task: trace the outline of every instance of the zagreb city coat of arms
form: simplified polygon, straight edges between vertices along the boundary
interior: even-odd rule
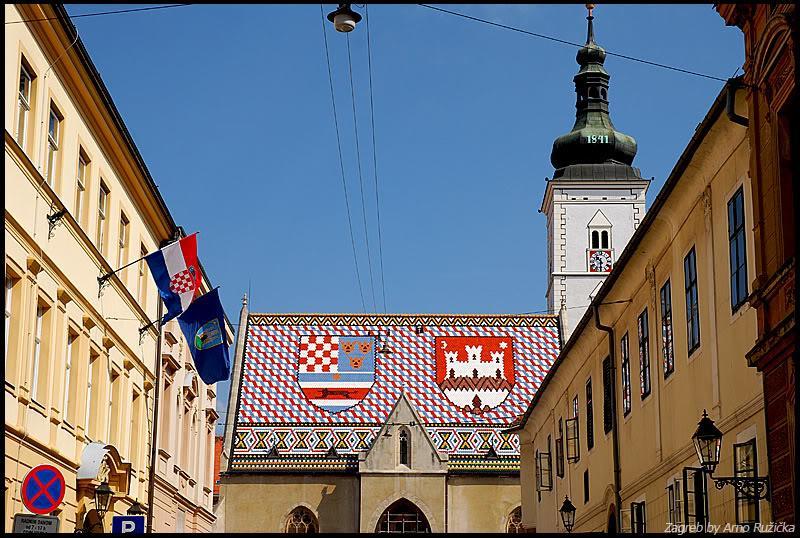
[[[481,414],[501,404],[509,394],[514,384],[513,338],[509,337],[484,337],[447,336],[436,338],[436,381],[448,399],[461,409],[474,414]]]
[[[354,406],[364,399],[375,381],[375,338],[370,336],[353,336],[303,335],[300,342],[298,369],[298,382],[306,398],[319,407],[331,412],[337,412]]]

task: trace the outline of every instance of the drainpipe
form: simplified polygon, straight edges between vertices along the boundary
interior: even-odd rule
[[[748,127],[749,123],[748,118],[737,114],[735,111],[735,98],[736,92],[744,86],[742,83],[741,79],[733,78],[728,80],[727,84],[726,101],[726,113],[729,120],[743,126]]]
[[[594,316],[596,328],[607,333],[609,341],[609,354],[611,366],[611,373],[613,388],[611,392],[612,420],[612,431],[614,486],[614,493],[616,506],[615,513],[617,532],[621,532],[621,498],[620,494],[621,486],[621,475],[619,451],[619,440],[617,420],[616,385],[616,373],[615,342],[614,331],[612,327],[604,325],[600,322],[599,311],[599,304],[593,304]]]

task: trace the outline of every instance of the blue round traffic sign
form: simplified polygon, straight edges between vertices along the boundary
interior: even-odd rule
[[[35,514],[48,514],[58,507],[62,501],[65,494],[65,481],[61,472],[56,468],[50,465],[40,465],[35,467],[25,476],[22,487],[22,500],[25,507]]]

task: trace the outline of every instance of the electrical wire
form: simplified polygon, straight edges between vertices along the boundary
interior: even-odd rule
[[[371,54],[371,44],[369,20],[368,5],[365,3],[365,19],[367,38],[368,66],[369,80],[370,110],[373,157],[373,166],[375,185],[375,197],[378,233],[379,255],[381,282],[381,286],[383,305],[383,313],[387,312],[384,272],[384,268],[382,246],[382,238],[378,180],[376,150],[374,112],[372,81]]]
[[[581,48],[585,45],[545,35],[533,32],[483,19],[452,11],[424,4],[418,4],[419,6],[464,18],[532,36],[541,38]],[[727,79],[725,79],[659,63],[605,50],[607,55],[614,56],[670,70],[723,82],[727,82]]]
[[[111,11],[90,13],[77,15],[69,15],[70,19],[85,17],[136,12],[146,11],[189,6],[194,4],[173,4],[175,5],[155,6],[151,7],[130,9]],[[51,17],[49,18],[33,19],[5,22],[6,25],[11,24],[46,21],[55,20],[59,20],[59,17]]]
[[[339,160],[340,164],[342,184],[343,185],[347,216],[354,261],[359,290],[362,306],[362,311],[366,312],[363,288],[359,269],[354,236],[352,222],[349,200],[345,176],[341,146],[341,141],[336,110],[331,65],[325,23],[325,18],[323,4],[320,4],[321,18],[325,48],[326,57],[330,88],[332,102],[334,123],[335,127]]]
[[[350,38],[348,33],[346,37],[349,77],[351,93],[355,139],[358,175],[359,179],[361,202],[363,222],[367,251],[367,255],[370,285],[372,300],[373,312],[376,312],[375,291],[372,264],[372,252],[370,246],[365,203],[362,168],[360,154],[360,148],[356,107],[356,101],[354,91],[352,63],[351,55]]]

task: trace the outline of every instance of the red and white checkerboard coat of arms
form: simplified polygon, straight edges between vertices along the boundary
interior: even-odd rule
[[[353,336],[301,335],[298,363],[298,382],[305,396],[314,404],[331,412],[337,412],[352,407],[365,398],[375,381],[375,339],[371,336]]]
[[[481,414],[501,404],[506,398],[514,385],[514,372],[513,339],[509,337],[485,337],[445,336],[436,338],[436,381],[448,399],[463,410],[476,414]]]

